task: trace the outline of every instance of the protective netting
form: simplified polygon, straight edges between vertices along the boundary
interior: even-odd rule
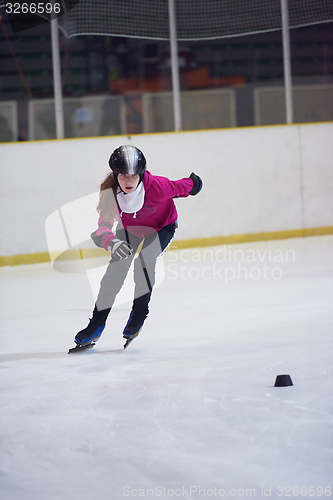
[[[213,39],[277,30],[281,29],[281,7],[280,0],[175,0],[177,27],[177,38],[182,41]],[[80,0],[78,4],[59,20],[60,27],[68,37],[78,35],[108,35],[161,40],[169,40],[168,0]],[[289,0],[289,23],[291,28],[299,27],[333,20],[333,0]]]

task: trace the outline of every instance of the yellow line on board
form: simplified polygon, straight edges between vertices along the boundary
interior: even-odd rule
[[[0,256],[0,267],[7,266],[12,266],[24,264],[32,264],[46,262],[50,262],[49,252],[40,252],[42,253],[23,254],[19,254],[8,256]]]
[[[281,231],[254,233],[239,235],[220,236],[216,237],[181,240],[177,240],[168,248],[172,250],[200,247],[206,247],[227,244],[236,244],[260,241],[280,240],[285,239],[327,235],[333,235],[333,226],[325,226],[327,227],[309,228]],[[23,254],[19,254],[8,256],[0,256],[0,267],[18,265],[50,262],[50,256],[48,252],[39,252],[41,253]],[[58,257],[58,260],[73,260],[85,258],[93,258],[105,256],[105,250],[98,248],[91,248],[82,250],[68,250]]]
[[[204,247],[228,244],[236,244],[260,241],[280,240],[283,239],[297,238],[326,235],[329,235],[333,234],[333,226],[328,227],[310,228],[281,231],[270,232],[254,233],[239,235],[232,235],[215,237],[175,241],[170,247],[171,250],[196,247]]]
[[[125,137],[130,140],[132,138],[140,138],[146,136],[169,135],[175,135],[197,133],[205,133],[221,131],[252,129],[266,128],[283,127],[294,127],[314,125],[326,125],[333,124],[333,121],[325,121],[323,122],[308,122],[302,123],[282,124],[260,125],[242,126],[207,129],[181,130],[181,131],[152,132],[146,133],[126,134],[122,134],[110,136],[99,136],[77,137],[58,139],[40,139],[25,141],[15,141],[0,143],[0,146],[5,145],[7,146],[18,145],[22,146],[33,143],[61,142],[78,141],[87,140],[87,141],[99,139],[113,139]]]

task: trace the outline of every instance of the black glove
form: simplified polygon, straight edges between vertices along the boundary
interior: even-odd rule
[[[195,195],[199,193],[201,191],[203,184],[201,178],[194,173],[192,172],[189,178],[193,180],[194,184],[192,189],[189,194],[191,195]]]
[[[108,248],[111,253],[112,257],[114,256],[117,260],[125,259],[132,255],[133,250],[129,244],[126,241],[120,240],[116,238],[111,241],[108,247]]]

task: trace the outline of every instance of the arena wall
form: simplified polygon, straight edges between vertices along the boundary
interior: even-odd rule
[[[87,239],[96,226],[98,216],[95,210],[99,186],[109,171],[108,160],[111,152],[121,144],[132,144],[142,149],[147,159],[148,169],[154,174],[176,179],[189,176],[193,171],[203,178],[204,188],[198,196],[176,200],[179,216],[179,226],[175,243],[177,247],[199,246],[246,241],[333,233],[333,122],[315,124],[257,127],[188,132],[154,134],[0,144],[1,172],[1,234],[0,253],[2,265],[49,260],[50,245],[58,253]]]

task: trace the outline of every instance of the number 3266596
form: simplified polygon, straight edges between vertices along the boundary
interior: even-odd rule
[[[17,2],[13,3],[7,2],[5,5],[5,9],[7,14],[29,14],[27,13],[36,14],[49,14],[53,13],[58,14],[61,12],[61,7],[60,3],[49,3],[51,2],[45,3],[46,2],[30,3],[25,2],[21,3]]]

